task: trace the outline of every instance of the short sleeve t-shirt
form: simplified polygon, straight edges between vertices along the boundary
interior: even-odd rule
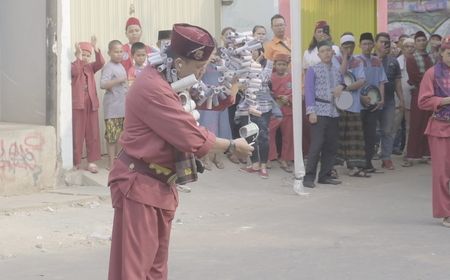
[[[119,118],[123,118],[125,115],[125,95],[128,90],[128,86],[127,82],[123,82],[106,91],[103,99],[104,119]],[[116,63],[108,62],[102,70],[101,79],[101,84],[113,80],[123,77],[128,77],[125,69],[121,63]]]

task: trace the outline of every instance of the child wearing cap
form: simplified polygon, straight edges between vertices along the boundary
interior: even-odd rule
[[[98,115],[99,102],[96,90],[94,74],[101,69],[104,64],[104,60],[102,55],[96,44],[97,40],[95,36],[91,36],[91,42],[81,42],[75,44],[76,52],[75,51],[76,60],[71,64],[72,87],[72,102],[73,124],[73,161],[74,165],[77,169],[80,167],[84,142],[86,146],[88,165],[87,169],[94,174],[98,172],[97,164],[93,163],[101,158]],[[91,57],[92,49],[94,49],[95,55],[95,61],[91,63]]]
[[[100,86],[101,88],[106,90],[103,100],[105,125],[105,138],[107,143],[107,147],[109,159],[109,167],[111,167],[115,157],[120,149],[118,142],[119,137],[123,129],[123,125],[125,113],[125,95],[128,89],[127,76],[126,70],[121,63],[123,55],[122,44],[119,40],[113,40],[108,45],[108,55],[110,56],[110,60],[104,67],[102,71]]]
[[[126,21],[125,33],[129,43],[123,45],[123,57],[122,64],[127,72],[133,64],[133,60],[131,52],[132,46],[135,42],[141,42],[142,30],[141,24],[138,18],[131,17]],[[147,55],[157,50],[151,48],[150,46],[145,45]]]
[[[332,59],[333,55],[332,44],[330,41],[322,41],[318,43],[318,52],[321,62],[308,68],[305,78],[305,93],[306,113],[311,124],[311,141],[306,168],[306,172],[303,183],[305,187],[313,188],[317,173],[317,166],[320,160],[321,167],[318,177],[318,182],[322,184],[340,184],[341,182],[332,178],[330,174],[336,159],[336,154],[338,146],[338,129],[339,113],[334,102],[334,98],[339,97],[345,88],[342,75],[337,67],[332,65]]]
[[[282,117],[281,121],[276,118],[272,118],[269,125],[269,162],[278,158],[278,153],[276,143],[276,132],[279,127],[281,131],[282,143],[280,158],[280,166],[285,172],[292,173],[292,166],[291,164],[294,159],[293,140],[292,96],[292,77],[289,70],[290,56],[282,53],[275,53],[274,58],[274,71],[271,76],[272,91],[272,95],[280,107],[282,113]]]

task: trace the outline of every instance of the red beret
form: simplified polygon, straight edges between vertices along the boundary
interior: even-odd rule
[[[321,21],[316,22],[315,29],[316,30],[320,28],[325,28],[323,27],[329,26],[327,22],[325,20],[321,20]]]
[[[126,24],[126,28],[127,30],[128,26],[132,25],[136,25],[140,27],[141,27],[141,25],[139,19],[138,19],[134,17],[130,17],[127,21]]]
[[[450,49],[450,35],[442,39],[440,48],[442,49],[440,50]]]
[[[274,59],[272,60],[277,61],[284,61],[288,63],[290,62],[290,56],[288,54],[282,53],[277,52],[276,54],[275,52]]]
[[[186,58],[195,60],[199,61],[203,61],[208,60],[210,56],[215,47],[214,39],[209,32],[204,29],[200,27],[187,24],[174,24],[172,31],[171,42],[171,50],[177,54]]]
[[[92,53],[92,47],[91,43],[87,42],[80,42],[79,45],[80,49],[86,51],[90,53]]]

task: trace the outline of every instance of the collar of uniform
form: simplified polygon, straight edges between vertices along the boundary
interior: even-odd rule
[[[275,44],[279,44],[281,42],[288,42],[289,44],[289,40],[286,36],[284,39],[285,40],[280,39],[276,37],[273,37],[272,42]]]

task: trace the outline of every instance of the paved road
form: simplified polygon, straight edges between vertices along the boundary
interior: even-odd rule
[[[263,180],[254,175],[239,173],[236,166],[228,165],[225,171],[214,171],[201,176],[201,182],[192,185],[193,193],[181,195],[181,203],[174,221],[170,254],[170,279],[196,280],[263,279],[366,279],[370,280],[427,279],[439,280],[450,279],[450,229],[440,226],[440,220],[431,218],[430,166],[421,165],[376,175],[371,179],[342,177],[345,183],[338,187],[321,185],[311,190],[309,198],[299,197],[292,193],[290,177],[275,167],[269,180]],[[49,251],[24,250],[0,261],[0,279],[105,279],[108,259],[109,242],[103,241],[87,243],[79,242],[66,247],[50,247]],[[112,212],[107,202],[90,209],[83,208],[57,211],[59,215],[84,216],[88,210],[91,222],[98,215],[97,228],[109,227]],[[78,216],[73,225],[80,223],[84,220]]]

